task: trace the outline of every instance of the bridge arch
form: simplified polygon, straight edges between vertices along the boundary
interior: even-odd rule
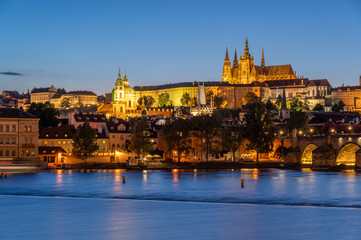
[[[311,165],[312,163],[312,154],[313,150],[314,150],[319,147],[318,146],[314,144],[311,144],[307,145],[302,154],[301,160],[301,164],[307,165]]]
[[[344,164],[345,165],[351,166],[355,166],[356,162],[356,152],[361,149],[361,147],[358,145],[354,143],[349,143],[351,142],[347,143],[341,147],[337,155],[336,161],[336,165]]]

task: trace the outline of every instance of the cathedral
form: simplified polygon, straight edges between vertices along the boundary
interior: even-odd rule
[[[265,66],[264,52],[262,49],[262,55],[261,66],[256,66],[254,63],[254,57],[250,55],[248,46],[248,42],[246,38],[244,54],[240,56],[239,61],[237,57],[237,52],[235,52],[234,60],[232,67],[228,55],[228,48],[226,51],[226,55],[223,68],[222,82],[227,82],[231,84],[250,84],[253,82],[261,82],[274,80],[297,79],[296,75],[291,66],[292,65],[283,65]]]

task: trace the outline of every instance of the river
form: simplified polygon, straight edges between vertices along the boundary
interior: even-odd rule
[[[307,169],[301,171],[270,169],[265,170],[251,169],[229,171],[143,171],[107,170],[81,171],[67,170],[40,172],[36,174],[14,174],[0,180],[0,239],[361,239],[361,173],[349,172],[314,172]],[[245,187],[241,188],[241,179],[245,179]],[[125,175],[125,184],[121,177]]]

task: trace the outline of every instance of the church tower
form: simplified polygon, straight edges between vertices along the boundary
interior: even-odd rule
[[[253,55],[252,58],[249,52],[248,43],[247,37],[246,39],[244,51],[243,58],[240,56],[239,64],[238,83],[243,84],[249,84],[256,80],[256,73],[255,69]]]
[[[125,114],[125,108],[123,103],[124,97],[124,84],[122,79],[121,77],[120,70],[119,68],[118,76],[112,93],[113,97],[113,102],[112,100],[113,108],[113,112],[116,117],[120,118],[124,118]]]
[[[235,49],[235,53],[232,69],[232,83],[237,83],[238,79],[239,66],[238,63],[237,52]]]
[[[226,54],[224,62],[222,78],[223,83],[224,82],[228,82],[232,83],[232,73],[231,66],[228,55],[228,47],[226,50]]]

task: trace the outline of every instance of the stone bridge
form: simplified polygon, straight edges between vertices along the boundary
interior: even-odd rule
[[[298,163],[315,167],[332,167],[340,165],[354,166],[361,168],[361,133],[350,133],[348,134],[341,134],[310,136],[299,137],[293,140],[293,148],[289,151],[285,157],[285,163],[293,164],[294,163]]]

